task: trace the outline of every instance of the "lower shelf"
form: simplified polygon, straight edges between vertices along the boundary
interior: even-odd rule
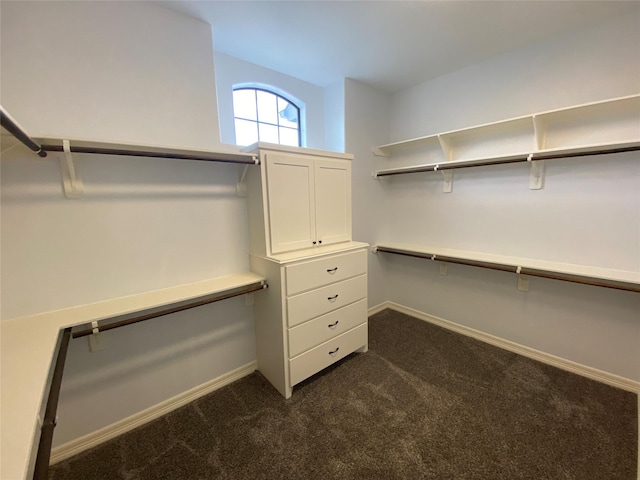
[[[391,243],[376,244],[372,249],[374,253],[388,253],[425,259],[448,263],[452,263],[473,266],[514,273],[521,275],[539,277],[640,293],[640,272],[608,269],[587,266],[549,262],[522,258],[510,257],[440,248]]]

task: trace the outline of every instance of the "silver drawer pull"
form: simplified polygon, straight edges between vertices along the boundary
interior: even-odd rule
[[[337,326],[339,322],[340,321],[336,321],[333,323],[328,325],[328,328],[333,328]]]
[[[335,267],[331,269],[327,269],[327,273],[331,274],[335,273],[338,269],[338,267]]]
[[[339,347],[337,347],[334,351],[330,351],[329,354],[329,355],[333,355],[337,353],[339,351]]]
[[[331,297],[327,297],[327,300],[332,301],[338,298],[338,294],[335,295]]]

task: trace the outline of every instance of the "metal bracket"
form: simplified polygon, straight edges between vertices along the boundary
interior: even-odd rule
[[[244,300],[245,306],[253,306],[255,302],[254,294],[252,293],[248,293],[244,295]]]
[[[440,275],[447,275],[448,273],[448,264],[444,262],[441,262],[439,265],[439,271]]]
[[[529,154],[527,161],[530,163],[529,188],[535,190],[543,189],[544,179],[544,161],[539,160],[534,162],[532,159],[532,154]]]
[[[453,177],[453,171],[449,170],[439,170],[439,165],[434,166],[434,172],[440,171],[443,176],[443,193],[452,193]]]
[[[239,179],[236,185],[236,192],[237,196],[242,197],[247,197],[247,187],[246,176],[250,165],[245,165],[240,174],[239,171]]]
[[[88,336],[89,346],[90,351],[93,352],[104,350],[106,346],[104,338],[104,334],[100,334],[99,326],[97,321],[92,321],[91,326],[92,324],[92,334]]]
[[[60,158],[60,164],[63,187],[64,193],[66,198],[75,199],[82,197],[84,194],[84,188],[83,183],[75,166],[72,156],[69,140],[63,140],[63,146],[64,156]]]
[[[516,270],[516,272],[518,280],[517,284],[517,288],[519,291],[528,292],[529,290],[529,278],[521,274],[521,268],[519,265]]]

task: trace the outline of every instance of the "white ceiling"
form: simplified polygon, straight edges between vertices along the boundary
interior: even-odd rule
[[[330,85],[346,77],[363,81],[383,91],[394,92],[410,87],[490,57],[577,29],[603,22],[615,16],[640,12],[640,1],[370,1],[176,1],[161,2],[172,9],[206,21],[213,26],[214,47],[218,51],[320,86]]]

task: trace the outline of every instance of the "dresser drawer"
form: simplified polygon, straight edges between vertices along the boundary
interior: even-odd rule
[[[300,354],[309,349],[318,345],[359,325],[367,320],[367,301],[364,299],[314,319],[290,329],[288,333],[289,349],[289,356],[293,357]]]
[[[363,346],[367,344],[367,331],[368,325],[365,323],[336,337],[290,360],[289,363],[290,384],[294,385],[341,359]]]
[[[293,295],[308,290],[316,288],[353,277],[366,273],[367,267],[367,257],[365,249],[360,251],[326,257],[286,267],[286,283],[287,295]]]
[[[291,297],[287,299],[287,310],[288,326],[292,327],[306,321],[325,314],[343,307],[358,300],[365,298],[367,294],[367,278],[365,274],[357,277]]]

